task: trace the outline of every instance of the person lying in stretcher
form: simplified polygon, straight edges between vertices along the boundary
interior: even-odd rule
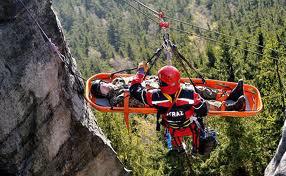
[[[207,87],[200,86],[196,86],[197,93],[207,102],[208,109],[212,111],[245,111],[245,98],[243,94],[243,80],[239,80],[237,85],[229,94],[220,90],[215,89]],[[130,86],[129,83],[133,77],[128,78],[115,78],[112,82],[108,83],[101,80],[95,80],[92,82],[91,91],[92,96],[99,98],[106,98],[109,102],[110,106],[119,107],[123,106],[124,95],[123,94],[124,90],[128,90]],[[157,76],[150,76],[141,84],[149,90],[154,89],[159,89],[159,80]],[[141,102],[131,96],[129,102],[129,107],[144,107],[145,105]],[[194,90],[194,87],[188,83],[185,83],[180,86],[190,89]],[[224,97],[222,101],[218,101],[219,97]]]
[[[111,82],[110,83],[100,80],[96,80],[92,81],[91,90],[91,95],[97,98],[105,98],[107,99],[110,106],[113,107],[121,107],[123,106],[124,96],[124,90],[128,90],[129,89],[128,82],[128,78],[116,78]],[[131,97],[129,100],[129,107],[144,107],[145,105],[139,101],[134,98]]]

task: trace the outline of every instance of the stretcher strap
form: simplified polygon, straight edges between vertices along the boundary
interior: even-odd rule
[[[124,92],[124,117],[126,126],[129,132],[129,96],[130,98],[129,93],[129,92],[130,91],[126,90]]]

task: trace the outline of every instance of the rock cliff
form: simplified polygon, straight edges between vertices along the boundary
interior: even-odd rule
[[[90,109],[84,100],[82,93],[83,82],[77,75],[76,65],[66,45],[61,28],[51,7],[51,2],[47,0],[27,0],[23,1],[26,7],[37,20],[50,39],[57,45],[60,52],[65,56],[67,64],[63,64],[57,53],[53,52],[49,43],[44,37],[37,25],[19,0],[5,0],[0,2],[0,118],[0,175],[75,175],[79,176],[90,175],[124,175],[129,174],[117,157],[108,140],[101,131]]]
[[[285,176],[286,174],[286,122],[285,120],[282,132],[282,137],[279,143],[278,147],[274,156],[271,161],[267,167],[265,171],[265,176]],[[285,115],[286,117],[286,113],[285,111]]]

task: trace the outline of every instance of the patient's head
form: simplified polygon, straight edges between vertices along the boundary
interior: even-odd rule
[[[91,90],[91,94],[96,97],[106,97],[111,90],[112,89],[112,85],[111,83],[107,83],[101,80],[94,80],[93,82],[92,80]]]

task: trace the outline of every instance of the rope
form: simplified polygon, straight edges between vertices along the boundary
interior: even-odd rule
[[[197,88],[196,87],[196,86],[192,80],[190,75],[187,69],[182,61],[183,60],[178,59],[178,60],[185,71],[190,81],[190,82],[194,87],[195,92],[199,92]],[[175,52],[175,56],[176,55],[179,53]]]
[[[158,48],[151,58],[146,62],[149,63],[154,59],[152,58],[156,57],[153,62],[152,62],[150,66],[146,72],[143,78],[144,81],[146,77],[149,72],[159,57],[161,53],[162,49],[162,47],[160,48]]]
[[[37,21],[31,14],[30,10],[26,8],[25,4],[21,1],[23,0],[16,0],[17,2],[21,4],[28,13],[28,14],[33,20],[36,24],[39,29],[40,29],[41,33],[42,34],[45,41],[49,41],[50,40],[42,28]]]
[[[134,68],[125,69],[113,72],[110,74],[110,77],[113,77],[113,75],[119,73],[127,71],[130,71],[138,69],[138,67],[134,67]]]
[[[150,66],[145,74],[143,79],[145,79],[147,75],[147,74],[151,69],[155,63],[156,61],[159,57],[161,53],[162,49],[163,48],[158,48],[155,53],[154,53],[152,57],[150,57],[147,61],[147,63],[151,63]],[[110,77],[113,77],[114,74],[120,73],[126,71],[130,71],[138,69],[138,67],[135,67],[133,68],[120,70],[115,72],[111,73]],[[152,61],[154,57],[156,57],[154,61],[152,63]]]
[[[28,14],[32,19],[35,23],[39,29],[45,41],[45,42],[49,42],[50,45],[52,50],[57,54],[59,58],[64,64],[68,69],[68,70],[71,74],[75,76],[75,78],[78,77],[86,81],[86,79],[81,76],[73,71],[71,63],[67,63],[67,60],[65,56],[61,54],[57,47],[51,40],[51,38],[49,38],[41,26],[38,22],[36,18],[33,16],[31,12],[26,6],[23,2],[22,0],[15,0],[19,3],[20,3],[27,12]],[[83,93],[84,90],[80,81],[81,80],[75,79],[78,84],[80,87],[79,93]]]
[[[195,71],[199,76],[202,80],[202,81],[204,85],[206,81],[205,80],[201,73],[197,71],[197,69],[192,65],[194,64],[192,64],[180,53],[178,51],[175,45],[173,48],[173,49],[177,56],[187,63],[187,65]]]

